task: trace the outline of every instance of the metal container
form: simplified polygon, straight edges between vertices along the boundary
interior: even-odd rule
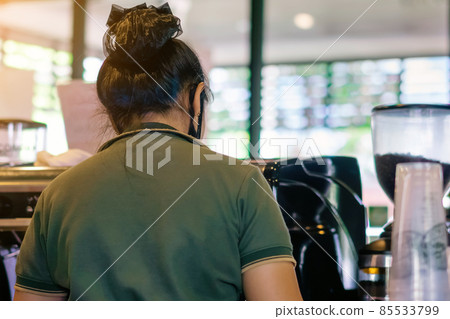
[[[38,152],[45,150],[46,138],[46,133],[47,129],[46,124],[31,121],[14,119],[0,119],[0,166],[14,166],[30,164],[34,163]]]
[[[370,300],[381,301],[389,300],[387,289],[390,269],[392,262],[392,257],[390,249],[390,238],[381,238],[374,241],[362,248],[359,253],[359,291],[360,299],[366,301]]]

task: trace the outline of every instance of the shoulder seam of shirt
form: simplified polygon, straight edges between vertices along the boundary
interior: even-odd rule
[[[248,178],[248,176],[255,170],[253,169],[258,169],[252,165],[249,165],[250,167],[249,171],[245,174],[244,178],[243,178],[238,191],[236,201],[237,206],[238,206],[239,196],[241,194],[243,186],[245,182]]]
[[[239,235],[238,239],[240,242],[241,238],[241,226],[242,222],[241,213],[242,213],[239,205],[239,200],[241,192],[245,182],[249,179],[248,177],[252,172],[256,167],[251,166],[253,165],[249,165],[250,167],[249,171],[245,174],[244,178],[243,178],[236,196],[236,202],[235,202],[237,210],[239,213],[239,226],[238,224],[239,230]]]

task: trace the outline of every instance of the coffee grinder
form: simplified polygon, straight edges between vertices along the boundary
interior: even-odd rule
[[[422,104],[401,104],[388,106],[377,106],[372,111],[372,138],[376,172],[378,180],[382,188],[391,201],[394,201],[396,165],[400,163],[417,162],[441,163],[443,169],[444,185],[448,185],[450,177],[450,105]],[[379,239],[363,247],[359,253],[359,262],[360,272],[359,277],[361,288],[361,300],[389,300],[387,293],[387,284],[389,277],[389,270],[391,263],[391,240],[392,222],[385,227]]]

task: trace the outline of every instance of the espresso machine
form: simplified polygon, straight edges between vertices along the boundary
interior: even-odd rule
[[[376,174],[381,187],[392,202],[394,202],[396,165],[400,163],[419,162],[441,163],[443,169],[444,189],[449,186],[450,174],[450,105],[422,104],[401,104],[388,106],[384,105],[375,107],[372,111],[372,135]],[[388,223],[379,238],[365,246],[360,251],[359,265],[360,269],[360,296],[362,300],[389,300],[387,286],[392,259],[391,252],[391,243],[392,223]]]
[[[326,156],[319,158],[312,158],[307,160],[291,159],[283,161],[266,161],[264,165],[260,165],[264,175],[271,186],[278,202],[290,234],[294,257],[297,261],[296,272],[299,284],[304,300],[317,301],[358,300],[358,251],[365,245],[366,239],[365,235],[366,221],[365,209],[361,201],[362,191],[361,180],[358,162],[355,158]]]

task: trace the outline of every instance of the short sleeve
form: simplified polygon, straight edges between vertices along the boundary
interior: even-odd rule
[[[42,222],[43,196],[42,194],[36,206],[36,208],[30,224],[27,230],[21,247],[16,266],[16,274],[17,278],[15,286],[15,290],[39,295],[50,296],[67,296],[68,291],[54,283],[49,271],[46,251],[45,228]]]
[[[262,263],[285,261],[292,262],[295,266],[295,260],[292,256],[292,246],[288,230],[284,221],[278,204],[274,197],[271,189],[267,182],[258,168],[252,167],[242,184],[239,194],[238,203],[241,215],[240,234],[239,246],[242,272]]]

